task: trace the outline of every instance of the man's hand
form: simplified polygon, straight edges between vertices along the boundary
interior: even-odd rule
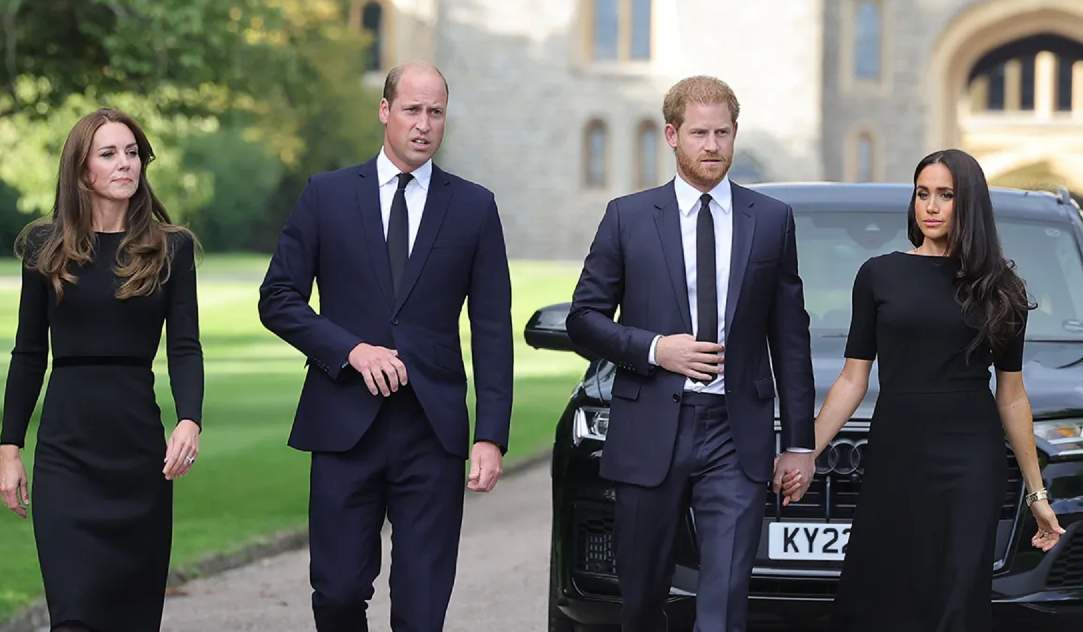
[[[655,360],[659,366],[671,372],[680,374],[695,380],[704,381],[712,381],[719,374],[724,372],[724,344],[696,341],[694,337],[688,334],[676,334],[660,337],[655,348]]]
[[[467,484],[468,489],[475,492],[490,492],[496,485],[502,473],[502,454],[500,448],[491,442],[481,441],[474,444],[471,454],[470,472]]]
[[[27,507],[30,501],[27,478],[18,447],[14,445],[2,445],[0,449],[0,495],[8,508],[24,520],[27,516]]]
[[[387,397],[392,393],[397,392],[398,388],[407,384],[407,373],[405,365],[398,358],[398,351],[361,342],[350,353],[348,357],[349,364],[361,375],[369,391],[373,396],[380,395]]]
[[[800,501],[809,488],[813,479],[815,468],[815,453],[799,453],[787,451],[776,457],[773,480],[773,489],[776,494],[781,494],[783,506]]]

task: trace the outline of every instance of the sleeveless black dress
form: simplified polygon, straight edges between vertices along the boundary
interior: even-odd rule
[[[987,632],[992,628],[990,603],[996,527],[1007,484],[1006,450],[1000,417],[990,387],[990,363],[1005,371],[1021,371],[1024,331],[1020,331],[1009,347],[996,355],[984,344],[967,357],[967,348],[978,331],[964,323],[961,308],[955,300],[953,279],[960,266],[956,259],[895,253],[869,259],[858,272],[853,291],[853,313],[845,357],[878,361],[881,387],[870,431],[865,478],[849,541],[831,629],[858,632]]]
[[[23,266],[18,332],[9,371],[0,443],[22,445],[44,376],[51,333],[52,370],[44,401],[31,483],[34,532],[52,626],[77,622],[96,630],[114,632],[159,630],[171,547],[172,487],[162,473],[166,445],[160,411],[154,399],[152,364],[166,322],[169,375],[179,418],[200,421],[203,390],[202,354],[199,341],[192,240],[186,236],[171,236],[172,266],[170,279],[154,295],[121,300],[114,297],[119,283],[112,270],[123,233],[97,233],[93,262],[76,269],[77,284],[66,284],[60,303],[45,277]]]

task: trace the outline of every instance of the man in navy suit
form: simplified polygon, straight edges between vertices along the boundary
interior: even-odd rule
[[[618,365],[612,389],[611,416],[600,475],[615,482],[616,565],[623,600],[622,630],[652,632],[666,629],[664,609],[674,569],[674,539],[683,514],[692,507],[700,558],[696,608],[696,632],[744,631],[749,580],[761,528],[765,493],[776,453],[773,427],[776,384],[780,400],[783,454],[777,459],[774,475],[776,490],[784,471],[799,481],[813,476],[813,385],[808,318],[798,271],[792,211],[787,205],[728,181],[740,106],[730,87],[718,79],[702,76],[685,79],[671,88],[663,104],[666,140],[675,152],[677,175],[669,184],[610,201],[584,265],[567,321],[568,333],[575,342]],[[619,306],[619,322],[612,321]]]
[[[502,230],[492,192],[441,170],[431,161],[443,138],[448,91],[443,75],[434,66],[415,64],[394,68],[387,76],[378,115],[385,128],[382,151],[366,164],[312,176],[284,228],[261,289],[259,308],[264,325],[306,355],[309,365],[289,444],[311,453],[310,530],[312,601],[316,626],[321,632],[367,630],[366,610],[381,563],[381,529],[386,515],[392,525],[391,628],[397,632],[430,632],[441,629],[454,580],[463,507],[464,461],[469,450],[466,381],[459,336],[459,319],[464,301],[468,301],[476,399],[476,420],[466,487],[476,492],[490,492],[500,477],[503,451],[507,448],[512,396],[512,346],[509,272]],[[319,284],[319,312],[308,306],[314,279]]]

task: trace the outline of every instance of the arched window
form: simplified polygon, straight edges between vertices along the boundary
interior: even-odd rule
[[[1025,112],[1048,116],[1055,112],[1070,111],[1075,79],[1073,66],[1083,59],[1083,42],[1052,33],[1042,33],[1005,43],[985,53],[972,67],[968,76],[968,88],[972,112],[1001,111]]]
[[[367,69],[371,71],[379,71],[383,69],[383,60],[382,49],[384,37],[383,29],[384,25],[383,7],[380,2],[370,1],[365,4],[362,10],[361,21],[362,30],[371,36],[371,43],[367,52]]]
[[[857,79],[875,81],[880,80],[881,70],[882,44],[882,8],[880,0],[857,0],[854,10],[854,44],[853,48],[854,60],[853,68]]]
[[[589,188],[602,188],[606,187],[607,173],[608,133],[605,123],[600,120],[594,119],[587,124],[584,134],[584,184]]]
[[[638,188],[644,188],[654,187],[659,184],[659,128],[653,121],[645,121],[640,124],[637,135],[637,160],[636,171]]]
[[[856,136],[854,149],[855,165],[854,179],[859,182],[869,182],[875,180],[875,142],[871,133],[867,132],[861,132]]]

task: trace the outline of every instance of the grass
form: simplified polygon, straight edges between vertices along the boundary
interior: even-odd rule
[[[214,552],[235,550],[267,533],[304,526],[307,515],[308,456],[285,446],[303,376],[303,356],[262,328],[256,310],[258,284],[266,267],[266,258],[255,255],[207,255],[199,269],[201,327],[206,369],[205,428],[198,468],[176,484],[173,563],[181,567]],[[556,417],[584,367],[583,361],[571,354],[529,349],[521,338],[524,325],[536,307],[569,300],[579,268],[576,264],[548,262],[512,262],[516,385],[508,464],[535,454],[551,442]],[[0,622],[39,596],[42,590],[31,526],[5,510],[0,516],[0,541],[5,549],[0,558]],[[16,329],[19,280],[18,261],[0,259],[0,350],[11,349]],[[163,352],[155,366],[158,398],[168,427],[174,417]],[[37,419],[28,432],[24,463],[31,472]],[[0,378],[6,378],[9,355],[0,351]],[[469,345],[469,327],[463,319],[463,345]],[[471,371],[469,350],[464,349],[468,375]]]

